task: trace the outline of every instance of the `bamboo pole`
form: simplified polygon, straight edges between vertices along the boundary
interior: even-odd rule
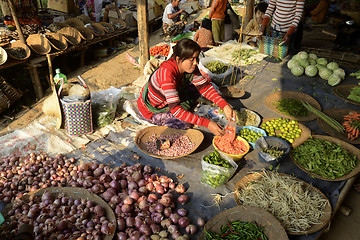
[[[243,16],[244,18],[244,29],[253,17],[254,6],[255,0],[247,0],[245,5],[246,7],[245,12],[245,16]]]
[[[139,39],[140,59],[139,57],[141,67],[144,67],[147,62],[149,59],[149,31],[148,24],[147,5],[147,0],[137,0],[137,13],[138,33]]]
[[[18,34],[19,34],[19,37],[22,43],[26,44],[26,41],[22,32],[21,27],[19,21],[17,17],[16,8],[15,10],[15,5],[12,0],[8,0],[9,5],[13,20],[14,20]]]

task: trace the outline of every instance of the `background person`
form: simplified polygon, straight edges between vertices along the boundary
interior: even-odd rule
[[[181,15],[182,13],[186,13],[184,9],[180,9],[179,7],[180,3],[181,0],[173,0],[168,4],[164,10],[162,19],[163,23],[162,29],[163,33],[165,36],[165,40],[168,41],[171,39],[171,36],[174,36],[183,32],[184,29],[186,24],[186,20],[185,18],[181,19]]]
[[[260,31],[260,29],[262,25],[266,10],[268,6],[268,4],[264,2],[260,2],[262,3],[257,4],[255,8],[255,18],[252,19],[248,24],[245,29],[245,32],[256,31]],[[260,40],[256,37],[252,36],[246,36],[245,39],[245,43],[246,43],[253,46],[258,46],[258,41]]]
[[[283,39],[285,43],[289,43],[292,37],[292,42],[290,48],[297,48],[300,44],[302,37],[302,27],[301,20],[303,15],[305,0],[270,0],[267,10],[266,10],[264,18],[260,31],[264,33],[266,28],[269,23],[270,19],[272,19],[271,24],[271,28],[277,31],[284,33]]]
[[[212,29],[213,37],[215,42],[219,42],[223,40],[224,38],[224,31],[225,13],[227,4],[227,0],[213,0],[209,14],[209,18],[211,19],[212,23]]]
[[[209,49],[208,46],[210,45],[214,45],[213,34],[212,36],[211,25],[211,20],[207,18],[205,18],[202,20],[201,27],[199,30],[197,30],[194,36],[194,41],[201,47],[202,51],[205,51]]]
[[[330,6],[330,0],[320,0],[320,1],[315,8],[310,12],[311,18],[311,23],[315,23],[316,24],[325,22],[327,13]]]
[[[222,128],[217,123],[208,119],[196,115],[190,111],[196,104],[196,100],[201,95],[218,105],[224,111],[225,115],[228,119],[236,118],[236,114],[230,106],[218,93],[213,87],[210,82],[201,75],[197,66],[199,59],[198,59],[201,49],[197,43],[189,39],[182,39],[175,45],[172,57],[168,60],[162,63],[159,68],[152,73],[147,84],[143,88],[137,101],[138,108],[144,119],[155,125],[166,126],[179,129],[187,129],[193,124],[206,127],[215,135],[222,135]]]

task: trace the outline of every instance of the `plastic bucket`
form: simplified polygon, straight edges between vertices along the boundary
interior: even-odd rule
[[[255,143],[255,148],[258,152],[259,159],[260,161],[268,163],[275,167],[284,159],[287,157],[290,152],[290,147],[288,143],[281,139],[276,137],[264,137],[268,145],[268,147],[278,148],[278,150],[281,150],[285,152],[279,157],[273,160],[269,161],[265,160],[271,158],[271,156],[261,151],[259,151],[259,138]]]
[[[250,148],[250,146],[248,142],[243,138],[239,136],[237,136],[237,140],[239,140],[245,144],[247,149],[244,153],[235,155],[233,154],[229,154],[218,149],[216,145],[215,144],[215,139],[221,136],[215,136],[213,139],[212,143],[215,149],[220,153],[222,153],[228,156],[234,160],[235,161],[237,161],[241,159],[249,152]]]

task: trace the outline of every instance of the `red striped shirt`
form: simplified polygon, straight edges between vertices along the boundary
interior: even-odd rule
[[[209,123],[209,119],[203,118],[184,109],[180,106],[180,99],[178,93],[179,87],[180,89],[182,77],[179,72],[177,64],[174,58],[171,58],[170,60],[163,62],[150,79],[148,90],[148,97],[152,107],[161,108],[169,105],[170,112],[177,118],[192,124],[207,127]],[[203,96],[216,104],[222,109],[228,104],[218,93],[212,86],[210,82],[200,74],[198,68],[195,69],[192,83]],[[140,93],[140,96],[137,102],[139,110],[145,118],[149,119],[153,116],[152,112],[148,110],[142,98],[143,88]]]
[[[271,17],[272,17],[271,27],[279,31],[283,32],[287,32],[288,36],[292,34],[298,26],[298,25],[301,20],[303,13],[304,8],[305,0],[270,0],[269,4],[264,17],[263,24],[267,25]]]

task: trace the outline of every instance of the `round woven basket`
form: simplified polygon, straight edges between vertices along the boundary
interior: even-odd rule
[[[59,30],[58,33],[62,34],[68,42],[69,43],[73,45],[77,45],[78,44],[81,42],[80,32],[76,29],[72,27],[66,27]]]
[[[49,41],[51,45],[55,50],[62,51],[66,50],[68,46],[68,44],[66,40],[63,36],[62,34],[58,33],[45,33],[45,35]]]
[[[9,57],[16,60],[24,60],[30,57],[31,53],[31,52],[30,48],[19,40],[12,42],[10,47],[6,49],[7,52]],[[19,52],[23,52],[25,54],[17,53]]]
[[[48,29],[52,32],[56,32],[60,30],[60,29],[65,27],[69,27],[69,25],[65,23],[60,23],[56,22],[51,24],[46,28]]]
[[[106,31],[105,33],[105,27],[104,27],[99,23],[91,23],[89,27],[93,32],[95,36],[101,36],[105,35]]]
[[[51,51],[51,47],[50,43],[46,37],[42,35],[38,34],[30,34],[26,41],[30,48],[36,53],[42,55],[44,55],[50,52]]]
[[[114,32],[115,29],[114,28],[112,24],[105,22],[99,22],[103,27],[104,25],[104,29],[105,28],[107,32],[112,33],[110,32]]]
[[[7,52],[1,47],[0,48],[0,65],[4,64],[7,60],[8,56]]]
[[[121,19],[112,19],[112,23],[115,27],[116,28],[122,30],[120,29],[125,29],[127,26],[125,21]]]
[[[84,27],[79,27],[75,28],[80,32],[80,37],[84,40],[90,40],[94,38],[94,35],[92,30],[88,28]]]
[[[84,24],[80,19],[76,18],[70,18],[66,19],[64,23],[69,25],[71,27],[75,28],[79,27],[83,27],[84,25]]]

